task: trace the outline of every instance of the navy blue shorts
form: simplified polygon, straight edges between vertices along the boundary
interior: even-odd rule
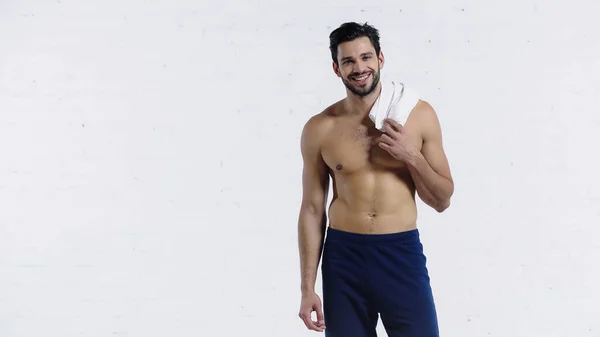
[[[428,271],[426,267],[426,259],[417,229],[393,234],[359,234],[328,228],[323,254],[322,269],[323,293],[323,310],[327,337],[374,337],[379,315],[389,337],[439,337],[437,317]]]

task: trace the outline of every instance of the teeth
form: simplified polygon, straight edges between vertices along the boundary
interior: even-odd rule
[[[367,78],[368,76],[369,75],[365,75],[361,77],[356,77],[355,79],[359,81],[361,81]]]

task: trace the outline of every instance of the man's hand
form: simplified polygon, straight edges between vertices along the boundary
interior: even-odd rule
[[[321,301],[318,295],[313,292],[308,293],[303,293],[301,303],[300,311],[299,316],[303,321],[309,330],[313,330],[319,332],[323,332],[325,328]],[[312,312],[316,312],[317,321],[312,321]]]
[[[391,119],[384,119],[384,128],[385,134],[382,135],[379,142],[379,146],[391,154],[395,159],[406,162],[411,158],[415,156],[418,151],[412,142],[408,134],[399,123]]]

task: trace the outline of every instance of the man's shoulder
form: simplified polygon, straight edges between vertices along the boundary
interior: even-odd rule
[[[426,118],[430,118],[436,113],[431,104],[427,101],[423,99],[419,99],[413,109],[414,113],[419,119]]]
[[[304,126],[304,132],[309,133],[313,136],[321,136],[325,134],[330,131],[334,124],[335,117],[339,114],[339,106],[340,102],[336,102],[327,107],[320,112],[309,117]]]
[[[415,119],[416,123],[424,136],[429,136],[432,132],[436,133],[440,127],[437,113],[433,107],[427,100],[419,99],[412,112],[411,117]]]

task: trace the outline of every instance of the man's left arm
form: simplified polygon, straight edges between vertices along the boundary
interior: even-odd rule
[[[435,111],[430,104],[424,101],[420,101],[416,107],[416,115],[422,134],[423,142],[421,152],[416,151],[410,156],[406,162],[408,168],[415,183],[418,195],[425,203],[441,213],[450,206],[450,200],[454,190],[454,183],[450,170],[448,160],[443,147],[441,126],[439,120]]]

